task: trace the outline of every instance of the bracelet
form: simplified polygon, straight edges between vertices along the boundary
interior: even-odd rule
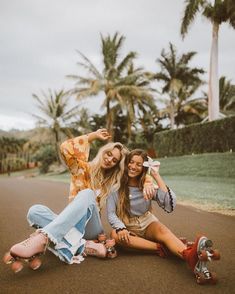
[[[123,230],[126,230],[126,228],[118,228],[117,230],[116,228],[116,233],[117,233]]]

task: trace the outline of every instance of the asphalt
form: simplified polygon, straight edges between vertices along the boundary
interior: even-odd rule
[[[204,233],[213,241],[214,247],[219,249],[221,254],[221,260],[209,263],[209,268],[217,273],[219,280],[218,284],[214,286],[210,285],[201,286],[196,283],[194,276],[183,261],[174,257],[163,259],[152,253],[118,250],[118,257],[114,259],[98,259],[94,257],[88,257],[80,264],[66,265],[48,251],[42,259],[44,264],[37,270],[33,271],[27,265],[20,273],[14,274],[8,265],[0,262],[0,294],[12,293],[23,294],[49,294],[53,293],[68,294],[79,294],[96,293],[100,294],[127,293],[161,293],[221,293],[235,293],[235,251],[235,217],[202,211],[191,207],[178,205],[171,215],[154,206],[154,211],[160,220],[165,224],[178,236],[183,236],[192,241],[198,233]],[[67,203],[68,184],[35,179],[13,178],[0,178],[0,253],[1,257],[14,244],[25,239],[32,231],[26,220],[26,213],[31,205],[40,203],[48,206],[57,213],[61,211]],[[110,227],[107,222],[105,212],[102,217],[106,233],[110,232]]]

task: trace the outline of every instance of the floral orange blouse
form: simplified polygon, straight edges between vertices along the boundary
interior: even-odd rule
[[[70,186],[69,201],[73,200],[76,196],[79,191],[89,188],[91,188],[90,177],[90,170],[89,166],[88,161],[90,146],[87,135],[84,135],[70,139],[69,139],[62,143],[60,147],[61,154],[63,158],[71,173],[71,181]]]

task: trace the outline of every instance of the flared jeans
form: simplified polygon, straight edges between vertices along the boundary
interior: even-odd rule
[[[48,249],[58,256],[62,260],[70,264],[75,262],[79,263],[83,258],[81,257],[84,250],[86,240],[97,239],[97,235],[103,232],[99,211],[96,203],[94,190],[86,189],[79,192],[75,198],[60,214],[56,214],[46,206],[38,204],[31,207],[28,212],[27,219],[30,225],[38,229],[48,236],[48,238],[55,244],[54,248],[50,245]]]

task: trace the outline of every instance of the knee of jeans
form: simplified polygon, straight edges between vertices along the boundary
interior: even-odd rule
[[[84,197],[83,199],[87,201],[89,205],[90,204],[96,204],[95,196],[96,198],[96,196],[93,190],[91,189],[87,189],[80,191],[77,196],[81,195],[79,196]],[[79,201],[79,197],[77,197],[73,200],[76,201],[76,200]]]
[[[44,207],[43,205],[37,204],[38,205],[34,205],[29,208],[27,215],[27,219],[30,225],[33,226],[36,222],[36,215],[42,211]]]

